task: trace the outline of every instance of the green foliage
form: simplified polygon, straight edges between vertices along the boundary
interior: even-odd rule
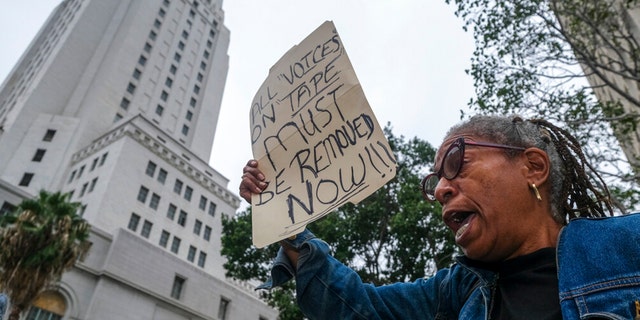
[[[586,148],[586,152],[613,189],[629,191],[615,193],[620,210],[625,212],[638,196],[637,185],[640,181],[633,171],[638,172],[640,161],[634,156],[623,158],[619,143],[632,143],[637,133],[638,109],[640,105],[640,96],[633,95],[625,83],[635,84],[640,82],[640,47],[627,26],[625,9],[638,5],[638,1],[583,0],[523,0],[507,1],[485,0],[444,0],[456,7],[456,15],[463,19],[465,30],[472,30],[476,42],[470,68],[466,71],[474,80],[476,95],[469,104],[473,113],[504,114],[516,113],[528,117],[544,118],[569,129]],[[610,94],[600,92],[600,100],[596,99],[595,92],[606,88]],[[621,108],[623,103],[635,110]],[[587,79],[600,85],[589,85]]]
[[[12,317],[16,317],[23,310],[28,307],[41,291],[58,280],[64,272],[72,267],[78,259],[84,258],[90,248],[88,223],[76,214],[80,203],[68,202],[69,194],[51,193],[42,190],[36,199],[28,199],[23,201],[14,212],[0,217],[0,290],[8,295],[12,304]]]
[[[393,135],[388,125],[384,131],[397,160],[397,173],[395,178],[357,205],[348,204],[308,226],[316,235],[329,243],[336,258],[355,270],[364,281],[380,285],[401,281],[408,281],[431,275],[441,268],[451,265],[456,248],[451,233],[441,221],[439,205],[424,201],[418,184],[435,157],[435,149],[425,141],[415,138],[408,140]],[[279,246],[275,244],[263,249],[257,249],[251,245],[251,222],[250,209],[230,219],[223,219],[222,253],[229,260],[225,265],[227,276],[246,281],[264,281]],[[303,319],[302,315],[295,304],[295,291],[292,281],[283,288],[263,293],[268,303],[279,310],[281,319]]]

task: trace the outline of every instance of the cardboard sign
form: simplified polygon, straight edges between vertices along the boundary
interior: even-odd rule
[[[396,161],[384,134],[367,101],[339,36],[332,22],[327,21],[296,46],[289,50],[271,69],[267,78],[255,96],[250,110],[250,125],[253,154],[269,184],[264,192],[254,195],[252,199],[252,214],[253,242],[256,247],[263,247],[301,232],[307,224],[324,216],[347,202],[357,203],[378,189],[395,176]]]

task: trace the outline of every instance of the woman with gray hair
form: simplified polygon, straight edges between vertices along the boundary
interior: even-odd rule
[[[437,152],[434,172],[422,179],[421,188],[426,200],[442,204],[442,219],[455,235],[455,241],[464,254],[449,268],[440,270],[431,278],[382,286],[363,283],[357,274],[331,256],[329,245],[306,230],[293,239],[284,240],[272,272],[272,280],[264,286],[269,288],[295,277],[298,303],[305,315],[312,319],[578,319],[583,318],[629,319],[640,316],[640,215],[614,216],[605,184],[588,162],[577,141],[571,134],[545,120],[524,120],[518,116],[476,116],[451,128]],[[252,193],[260,193],[267,185],[254,159],[244,167],[240,195],[250,203]]]

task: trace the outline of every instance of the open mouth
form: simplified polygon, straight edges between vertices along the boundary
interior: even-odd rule
[[[455,233],[456,240],[460,238],[468,228],[472,217],[475,215],[475,212],[455,212],[450,214],[446,217],[445,222]]]

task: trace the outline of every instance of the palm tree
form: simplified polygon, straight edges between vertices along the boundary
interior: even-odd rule
[[[11,303],[10,320],[17,320],[22,313],[44,289],[58,281],[64,272],[72,267],[78,259],[83,260],[92,244],[88,240],[90,227],[88,223],[77,214],[80,204],[69,202],[69,194],[52,193],[42,190],[36,198],[24,200],[12,213],[0,217],[0,291],[7,294]]]

